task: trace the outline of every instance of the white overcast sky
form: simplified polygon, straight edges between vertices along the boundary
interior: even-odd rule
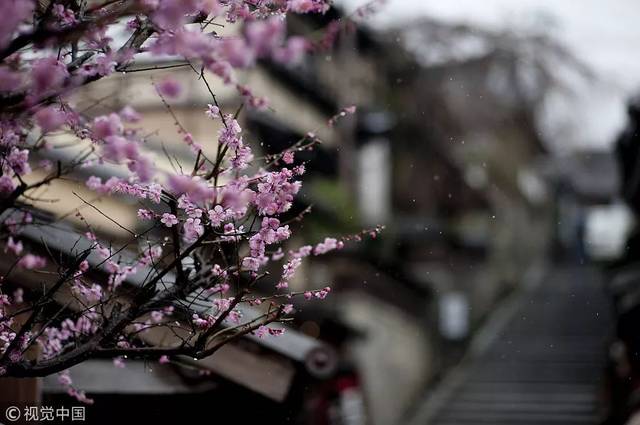
[[[625,101],[640,89],[640,0],[428,0],[390,0],[372,20],[372,26],[400,25],[410,19],[423,15],[449,22],[459,22],[475,24],[490,29],[527,30],[533,28],[541,28],[572,50],[578,58],[591,67],[598,77],[599,83],[579,86],[577,97],[556,102],[548,111],[550,121],[567,121],[573,129],[570,140],[553,141],[559,145],[602,148],[610,146],[613,139],[625,122]],[[349,12],[359,5],[365,4],[368,0],[339,0]]]

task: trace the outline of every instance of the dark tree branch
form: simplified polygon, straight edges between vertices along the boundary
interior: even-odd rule
[[[71,278],[78,269],[80,265],[89,255],[91,251],[90,250],[86,250],[77,258],[73,266],[67,269],[67,271],[56,281],[52,287],[47,290],[37,302],[30,316],[20,329],[0,359],[0,366],[6,365],[10,360],[11,355],[18,349],[26,333],[31,331],[43,308],[46,301],[51,299],[53,296],[67,280]]]

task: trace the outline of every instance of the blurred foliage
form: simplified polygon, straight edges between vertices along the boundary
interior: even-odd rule
[[[304,198],[313,208],[314,214],[310,215],[304,225],[304,232],[309,241],[319,240],[327,235],[338,235],[359,232],[360,228],[356,200],[348,194],[347,190],[341,182],[334,179],[320,177],[316,177],[306,183]]]

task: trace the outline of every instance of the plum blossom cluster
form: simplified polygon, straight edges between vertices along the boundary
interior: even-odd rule
[[[106,116],[99,116],[94,119],[92,123],[90,136],[94,143],[98,144],[101,154],[98,161],[108,161],[117,164],[125,163],[138,182],[145,183],[150,181],[153,177],[155,173],[151,156],[147,153],[143,154],[139,147],[140,142],[137,137],[136,130],[124,130],[123,120],[131,120],[130,114],[136,112],[130,109],[120,114],[112,113]]]
[[[286,293],[304,261],[342,249],[347,238],[327,238],[315,244],[289,249],[298,222],[294,203],[301,190],[306,167],[296,157],[296,152],[317,142],[313,134],[304,139],[311,143],[291,146],[273,160],[254,154],[255,141],[241,127],[241,116],[224,110],[213,93],[204,114],[221,129],[205,142],[218,145],[215,156],[205,154],[202,141],[198,141],[178,122],[180,135],[193,154],[189,167],[162,168],[146,147],[149,131],[140,127],[142,115],[129,105],[108,113],[94,114],[76,107],[72,96],[77,89],[112,74],[132,69],[139,54],[182,60],[201,74],[195,78],[205,79],[205,69],[236,90],[246,107],[263,108],[268,102],[237,81],[234,70],[250,68],[262,60],[287,65],[298,63],[311,46],[305,38],[286,35],[286,14],[326,13],[330,5],[324,0],[148,0],[81,2],[80,9],[56,0],[48,8],[33,0],[0,1],[0,168],[0,240],[11,265],[0,278],[0,376],[43,376],[55,373],[70,395],[87,404],[92,400],[74,386],[68,368],[91,357],[112,358],[117,366],[124,366],[127,356],[170,362],[175,356],[207,357],[225,344],[244,335],[279,336],[285,328],[272,325],[294,311],[292,298],[323,299],[332,291],[329,287]],[[101,210],[99,202],[77,197],[128,236],[127,241],[107,242],[78,209],[76,215],[85,227],[75,243],[55,255],[26,236],[24,230],[38,225],[29,211],[36,191],[60,179],[84,184],[94,199],[123,198],[135,206],[137,224],[133,230]],[[165,98],[178,99],[183,92],[180,82],[170,77],[155,83],[160,101],[172,112]],[[38,277],[36,285],[14,288],[16,271]],[[221,36],[212,30],[212,22],[239,27],[233,36]],[[154,339],[156,328],[168,329],[175,340],[169,345]],[[74,154],[56,155],[68,147],[55,141],[60,134],[73,141]],[[126,42],[115,42],[112,29],[126,32]],[[356,112],[354,108],[344,108],[339,117]],[[243,308],[259,307],[247,318]],[[195,304],[208,306],[206,311],[194,311]]]
[[[66,389],[68,395],[74,398],[82,403],[89,404],[93,404],[94,400],[88,397],[83,390],[78,390],[73,384],[72,379],[68,370],[66,370],[58,374],[58,382],[62,387]]]
[[[47,264],[47,260],[43,256],[32,253],[25,252],[23,243],[19,238],[20,232],[27,226],[33,223],[33,216],[28,212],[13,212],[7,215],[3,224],[9,234],[5,242],[3,252],[14,257],[16,267],[29,270],[44,268]],[[0,279],[1,283],[3,279]]]
[[[254,65],[258,59],[269,59],[286,65],[298,63],[309,48],[309,44],[304,38],[296,36],[286,37],[284,16],[289,12],[302,13],[323,13],[329,8],[326,1],[268,1],[260,2],[260,6],[253,10],[247,3],[234,1],[226,2],[218,2],[214,0],[177,2],[176,1],[159,1],[146,24],[154,25],[159,35],[149,46],[149,51],[157,55],[172,55],[200,61],[206,69],[218,76],[227,84],[233,85],[249,102],[253,106],[265,106],[264,100],[253,95],[248,87],[239,83],[234,75],[234,69],[245,69]],[[192,29],[185,25],[197,19],[198,13],[223,17],[232,24],[244,19],[246,24],[239,35],[224,37],[212,37],[210,33]],[[160,84],[159,90],[170,98],[180,95],[180,87],[175,80],[167,79]]]

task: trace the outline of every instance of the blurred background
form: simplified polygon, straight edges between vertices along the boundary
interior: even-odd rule
[[[268,111],[244,110],[240,116],[248,138],[265,154],[280,152],[311,130],[323,141],[318,149],[300,154],[308,169],[297,211],[314,206],[298,236],[300,244],[385,224],[382,235],[304,265],[291,286],[294,291],[331,285],[334,292],[323,302],[298,303],[295,323],[283,337],[263,340],[249,338],[226,348],[198,367],[127,362],[124,369],[114,368],[111,361],[93,360],[72,369],[75,384],[97,401],[87,412],[91,423],[114,423],[126,411],[129,419],[159,423],[232,418],[238,423],[336,425],[457,424],[638,424],[635,412],[640,402],[640,247],[635,219],[640,207],[640,105],[635,97],[640,91],[640,4],[632,0],[565,2],[543,0],[430,2],[393,0],[362,9],[360,0],[343,0],[323,16],[291,16],[288,21],[289,33],[336,40],[291,69],[266,61],[240,77],[254,92],[271,100]],[[188,67],[121,74],[92,85],[77,95],[76,103],[95,116],[130,105],[141,113],[157,161],[188,161],[191,155],[151,84],[169,74],[183,83],[183,94],[170,104],[175,117],[208,151],[215,152],[216,125],[203,114],[210,96]],[[63,181],[48,189],[64,202],[42,204],[43,213],[82,228],[72,212],[78,207],[103,237],[113,241],[126,237],[104,217],[84,206],[71,190],[92,201],[125,227],[136,228],[136,202],[114,196],[98,198],[81,184]],[[21,386],[22,397],[55,404],[68,399],[53,377]],[[236,110],[242,101],[236,92],[214,81],[214,91],[225,110]],[[358,111],[330,128],[326,121],[343,107],[354,104]],[[172,65],[141,62],[140,67]],[[80,182],[96,172],[87,168]]]

